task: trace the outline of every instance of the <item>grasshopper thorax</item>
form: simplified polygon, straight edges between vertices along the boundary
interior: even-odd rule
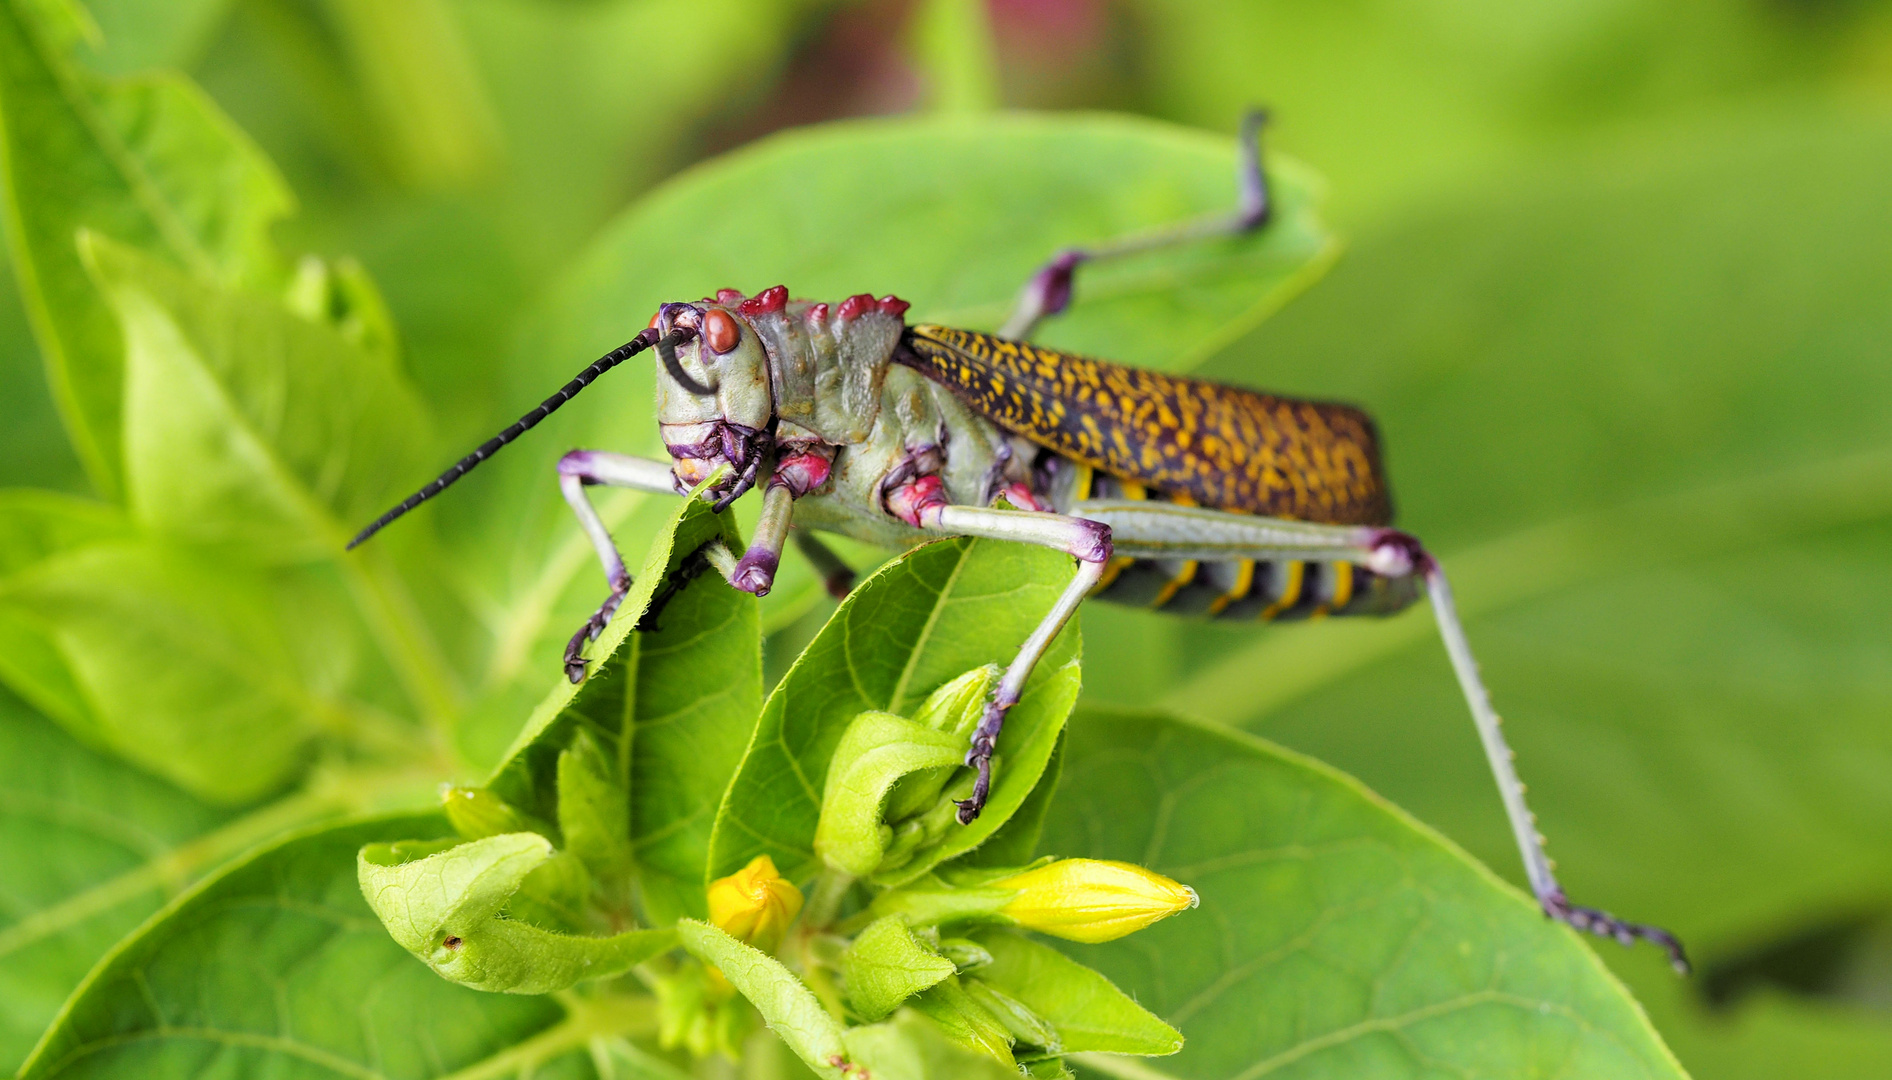
[[[666,335],[680,329],[694,334],[670,356],[658,354],[656,411],[680,490],[690,489],[726,464],[729,472],[710,492],[720,507],[749,490],[781,439],[793,444],[784,453],[804,451],[803,443],[837,446],[858,442],[872,425],[878,409],[877,388],[901,333],[906,303],[893,297],[852,296],[834,305],[789,299],[786,288],[778,285],[749,298],[731,288],[693,303],[667,303],[658,310],[650,325]]]

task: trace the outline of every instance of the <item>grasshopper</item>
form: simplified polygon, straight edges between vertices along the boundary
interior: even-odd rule
[[[586,647],[607,626],[632,580],[586,489],[599,484],[662,493],[700,492],[719,511],[753,488],[763,489],[755,536],[740,557],[717,544],[705,554],[732,587],[760,596],[769,591],[790,533],[838,597],[851,588],[852,571],[810,532],[825,530],[894,549],[955,535],[1042,544],[1074,557],[1078,572],[1004,672],[964,758],[977,775],[970,797],[957,803],[962,824],[977,818],[989,794],[994,750],[1005,719],[1042,653],[1087,596],[1220,619],[1274,620],[1396,612],[1426,595],[1486,752],[1535,897],[1548,917],[1628,945],[1641,938],[1664,949],[1678,972],[1689,969],[1682,946],[1671,933],[1571,903],[1556,879],[1439,564],[1413,536],[1390,527],[1391,505],[1372,420],[1351,405],[1296,400],[1121,366],[1028,344],[1035,326],[1069,307],[1079,266],[1175,244],[1253,232],[1267,226],[1271,203],[1258,140],[1264,113],[1243,121],[1237,210],[1155,232],[1057,254],[1026,283],[1013,315],[996,335],[905,321],[906,301],[862,293],[832,304],[795,299],[779,284],[751,296],[729,288],[697,301],[664,303],[640,334],[587,367],[564,387],[361,531],[350,548],[444,489],[629,357],[653,350],[658,363],[657,411],[669,462],[586,448],[565,454],[556,466],[562,492],[597,551],[611,592],[564,650],[564,670],[574,684],[587,677]]]

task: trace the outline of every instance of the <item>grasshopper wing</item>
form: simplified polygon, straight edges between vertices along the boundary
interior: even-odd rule
[[[1392,513],[1372,421],[1364,412],[1347,405],[1302,401],[1124,366],[964,330],[926,324],[909,328],[895,358],[947,387],[995,424],[1056,453],[1116,477],[1213,509],[1334,524],[1385,525]]]

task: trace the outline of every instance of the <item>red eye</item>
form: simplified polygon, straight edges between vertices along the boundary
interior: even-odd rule
[[[704,340],[715,353],[724,354],[734,349],[740,340],[740,329],[735,319],[723,309],[711,309],[704,317]]]

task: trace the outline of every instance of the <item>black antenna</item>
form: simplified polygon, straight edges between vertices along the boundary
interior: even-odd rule
[[[554,394],[514,423],[487,441],[357,534],[346,547],[351,550],[363,543],[380,530],[449,486],[506,445],[547,417],[602,375],[637,353],[656,346],[661,355],[669,353],[667,367],[676,363],[672,349],[696,336],[689,328],[677,328],[665,336],[655,327],[645,329],[630,341],[602,357],[581,372]]]

